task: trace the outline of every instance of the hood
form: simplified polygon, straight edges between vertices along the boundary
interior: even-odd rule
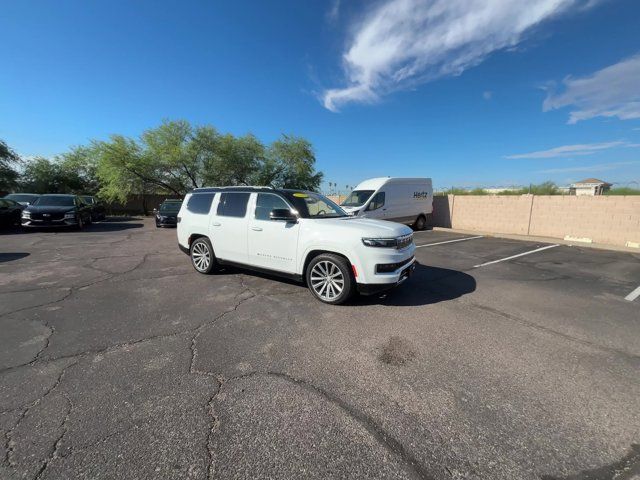
[[[46,206],[30,205],[24,210],[26,211],[36,213],[64,213],[75,210],[75,206]]]
[[[391,238],[406,235],[413,233],[412,229],[405,225],[388,221],[355,217],[343,217],[339,218],[314,219],[313,221],[318,223],[318,225],[326,225],[335,228],[340,228],[352,232],[357,233],[362,236],[377,238]]]
[[[363,204],[362,206],[341,206],[341,207],[345,212],[350,213],[350,214],[358,211],[363,208]]]

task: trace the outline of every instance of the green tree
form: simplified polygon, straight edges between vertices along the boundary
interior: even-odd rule
[[[27,163],[22,174],[19,182],[22,190],[34,193],[85,193],[85,186],[82,179],[75,170],[66,168],[60,158],[51,160],[41,157],[37,157]]]
[[[17,168],[20,162],[19,156],[2,140],[0,140],[0,191],[8,191],[17,186],[19,175]]]
[[[298,188],[317,190],[322,179],[322,173],[315,170],[315,155],[310,142],[300,137],[284,136],[267,148],[254,136],[250,134],[240,137],[219,134],[212,126],[193,126],[185,121],[165,121],[158,127],[145,131],[138,141],[114,134],[108,141],[96,142],[85,150],[75,150],[75,156],[86,171],[82,176],[88,178],[93,168],[101,186],[100,194],[104,199],[124,201],[130,193],[157,192],[183,195],[193,188],[209,185],[213,186],[230,185],[270,185],[276,187]]]
[[[97,161],[95,149],[90,146],[78,146],[73,148],[68,152],[63,154],[57,159],[60,163],[61,172],[68,178],[74,177],[78,179],[81,186],[76,193],[93,194],[97,193],[100,187],[100,183],[97,173]]]
[[[256,176],[260,184],[269,185],[280,188],[296,188],[314,191],[318,190],[324,174],[315,170],[316,157],[311,144],[306,138],[284,135],[279,139],[272,143],[268,150],[266,159]]]
[[[242,137],[235,137],[230,134],[219,136],[212,142],[211,157],[208,162],[204,165],[203,182],[209,185],[249,185],[257,181],[257,174],[261,169],[265,159],[265,149],[263,144],[254,136],[250,134]]]

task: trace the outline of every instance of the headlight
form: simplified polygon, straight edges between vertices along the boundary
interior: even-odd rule
[[[397,238],[361,238],[364,245],[372,247],[391,248],[396,248],[397,244]]]
[[[28,211],[23,211],[22,214],[22,218],[29,219],[31,218],[30,212]]]

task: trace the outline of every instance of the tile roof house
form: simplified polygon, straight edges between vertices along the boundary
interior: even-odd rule
[[[605,192],[609,190],[612,184],[595,178],[588,178],[581,181],[573,183],[570,188],[570,194],[575,195],[591,195],[589,196],[601,195]]]

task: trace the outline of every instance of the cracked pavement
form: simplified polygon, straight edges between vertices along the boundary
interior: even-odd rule
[[[284,280],[233,270],[212,276],[198,275],[176,245],[175,230],[154,229],[151,219],[114,218],[80,232],[0,231],[0,479],[304,478],[537,479],[635,478],[640,472],[640,341],[640,305],[622,298],[640,283],[640,255],[564,247],[479,269],[472,266],[532,248],[531,243],[487,238],[417,249],[420,266],[409,282],[387,296],[358,298],[346,306],[330,307],[316,302],[303,286]],[[416,233],[418,245],[448,240],[456,235],[442,232]]]

